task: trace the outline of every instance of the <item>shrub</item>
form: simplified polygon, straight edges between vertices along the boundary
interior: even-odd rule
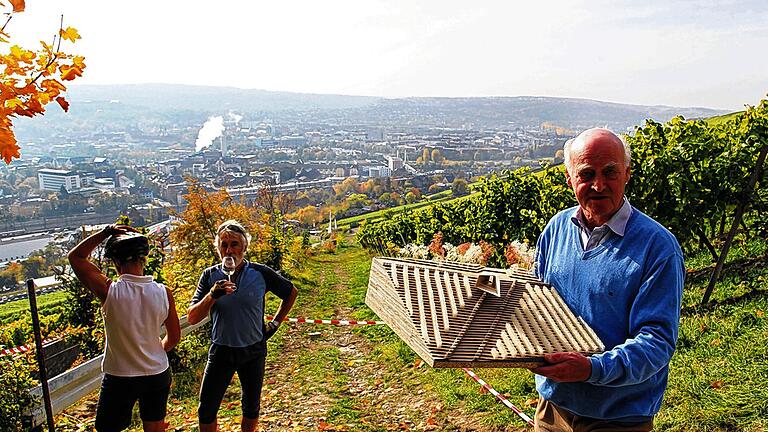
[[[0,388],[3,390],[0,393],[0,430],[5,431],[18,431],[27,430],[27,425],[24,424],[25,420],[22,414],[24,410],[33,405],[34,401],[28,390],[35,385],[30,375],[30,371],[27,365],[22,358],[0,357],[0,367],[4,371],[0,376]]]

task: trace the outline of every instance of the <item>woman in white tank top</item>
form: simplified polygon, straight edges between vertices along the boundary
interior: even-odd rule
[[[130,227],[111,225],[85,239],[71,250],[68,256],[70,264],[81,283],[99,298],[104,319],[106,342],[102,369],[105,375],[102,383],[96,415],[96,430],[101,431],[120,431],[129,427],[133,408],[138,399],[144,431],[152,432],[165,430],[164,420],[171,378],[166,352],[171,350],[180,340],[180,327],[173,297],[169,289],[153,280],[152,276],[144,276],[144,268],[148,251],[148,239]],[[106,239],[105,256],[111,259],[119,276],[117,281],[110,280],[88,259],[93,250]],[[162,325],[166,327],[166,334],[161,340],[160,335]]]

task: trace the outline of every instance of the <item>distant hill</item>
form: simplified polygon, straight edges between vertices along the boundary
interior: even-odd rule
[[[410,98],[390,99],[375,97],[292,93],[228,87],[216,87],[158,84],[135,85],[71,86],[69,93],[71,109],[67,115],[56,109],[50,109],[44,120],[33,124],[19,123],[24,127],[36,128],[41,134],[46,128],[70,125],[96,123],[107,128],[110,124],[160,122],[170,119],[187,119],[192,122],[202,122],[208,115],[223,115],[232,110],[246,118],[259,119],[266,115],[278,123],[301,124],[329,124],[343,127],[380,126],[390,130],[416,128],[496,129],[514,127],[538,127],[545,123],[573,130],[596,126],[607,126],[619,131],[641,124],[648,118],[665,122],[677,114],[690,118],[702,118],[726,114],[727,111],[706,108],[633,105],[575,98],[541,97]]]
[[[546,122],[572,129],[579,129],[597,126],[608,126],[616,130],[622,130],[628,127],[641,124],[648,118],[660,121],[666,121],[677,115],[682,115],[687,118],[703,118],[723,114],[728,111],[696,107],[649,106],[614,103],[585,99],[550,97],[522,97],[439,98],[413,98],[384,100],[374,107],[362,108],[369,121],[384,121],[388,119],[394,123],[406,124],[420,118],[425,122],[431,121],[436,125],[442,123],[446,126],[466,125],[472,127],[496,127],[505,125],[526,126],[537,126]]]
[[[96,102],[117,101],[129,105],[134,105],[152,108],[159,111],[170,110],[185,110],[209,112],[225,112],[232,109],[241,112],[266,112],[288,110],[304,111],[321,109],[345,109],[371,105],[378,102],[381,98],[371,97],[280,92],[252,89],[242,89],[230,87],[197,86],[161,84],[135,84],[137,85],[71,86],[69,93],[73,104],[82,101]]]

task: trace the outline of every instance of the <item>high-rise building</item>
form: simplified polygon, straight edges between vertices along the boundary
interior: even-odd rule
[[[59,191],[63,185],[68,193],[81,188],[81,183],[80,176],[75,172],[68,170],[46,169],[42,169],[38,171],[38,175],[39,189],[47,191]]]

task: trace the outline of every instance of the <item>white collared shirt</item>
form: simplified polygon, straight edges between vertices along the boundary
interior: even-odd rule
[[[581,244],[585,251],[590,250],[608,240],[613,234],[618,235],[623,237],[627,223],[632,213],[632,208],[626,196],[623,199],[623,204],[617,212],[604,224],[593,229],[589,228],[584,217],[581,207],[577,208],[571,218],[572,222],[579,227],[580,231]]]

